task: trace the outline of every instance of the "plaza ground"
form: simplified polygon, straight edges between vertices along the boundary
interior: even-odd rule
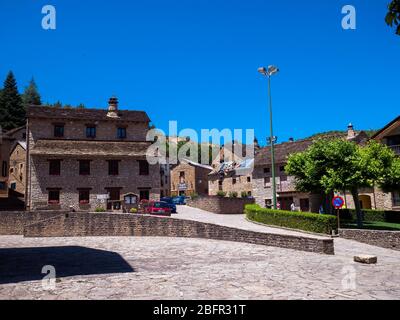
[[[140,237],[35,238],[24,238],[20,236],[0,236],[0,299],[400,299],[400,251],[381,248],[343,239],[335,239],[335,252],[334,256],[242,243],[201,239]],[[294,232],[252,224],[240,216],[219,216],[188,207],[179,207],[178,217],[188,219],[200,219],[215,223],[279,233],[292,233]],[[42,265],[55,265],[57,278],[55,289],[42,288]],[[353,262],[354,254],[373,254],[378,256],[378,263],[374,265],[364,265]]]

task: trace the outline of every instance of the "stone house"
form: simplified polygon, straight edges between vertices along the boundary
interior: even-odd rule
[[[286,175],[285,168],[288,156],[292,154],[304,151],[318,138],[326,139],[339,138],[346,139],[361,144],[365,143],[369,137],[362,131],[359,132],[355,131],[353,125],[349,124],[347,132],[333,132],[322,134],[306,139],[295,141],[291,139],[287,142],[275,145],[275,164],[277,200],[280,204],[281,210],[289,210],[293,202],[298,210],[303,211],[318,212],[322,199],[321,195],[298,192],[295,187],[295,177]],[[272,187],[271,151],[270,146],[260,149],[256,152],[254,170],[252,175],[253,189],[253,195],[256,199],[256,203],[263,207],[271,207],[273,198]]]
[[[26,126],[13,129],[6,132],[0,132],[0,162],[1,166],[0,183],[0,198],[8,198],[9,196],[10,179],[14,178],[10,175],[11,167],[10,155],[11,151],[13,151],[17,144],[20,143],[24,144],[26,139]],[[24,164],[22,164],[22,170],[24,170]]]
[[[18,194],[23,195],[25,194],[26,182],[26,141],[17,141],[12,149],[10,154],[9,175],[9,181],[8,183],[9,189],[16,191]]]
[[[400,190],[394,191],[387,194],[377,187],[374,188],[365,188],[359,190],[360,204],[362,208],[367,209],[390,210],[400,211]],[[389,146],[396,154],[400,156],[400,115],[377,132],[370,138]],[[354,203],[353,199],[349,193],[344,194],[347,207],[354,208]]]
[[[160,198],[164,197],[168,197],[171,196],[171,167],[168,163],[166,164],[160,164]]]
[[[207,165],[200,164],[196,162],[187,159],[183,159],[179,164],[171,167],[171,195],[173,196],[180,195],[189,196],[193,194],[204,195],[208,195],[208,174],[212,171],[212,167]]]
[[[151,143],[146,141],[150,120],[147,114],[142,111],[118,110],[118,98],[112,97],[109,101],[108,110],[72,108],[68,109],[40,106],[30,106],[27,111],[27,165],[26,204],[28,210],[47,209],[56,209],[93,210],[100,207],[109,210],[121,211],[124,207],[128,207],[142,199],[159,199],[160,191],[160,165],[150,165],[146,159],[146,152]]]

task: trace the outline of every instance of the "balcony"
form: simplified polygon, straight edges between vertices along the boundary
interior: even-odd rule
[[[391,148],[394,152],[396,153],[394,154],[400,155],[400,145],[391,145],[387,147]]]

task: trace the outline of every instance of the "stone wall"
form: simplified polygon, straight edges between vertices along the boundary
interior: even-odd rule
[[[237,192],[240,197],[243,192],[251,196],[253,192],[252,175],[242,176],[232,175],[234,176],[225,176],[222,180],[222,187],[219,183],[220,179],[218,174],[214,174],[211,176],[209,176],[209,194],[216,196],[219,190],[223,191],[227,193],[227,196],[231,192]]]
[[[92,213],[46,212],[0,213],[0,235],[15,235],[22,234],[26,237],[69,237],[92,236],[150,236],[199,238],[249,243],[326,254],[334,254],[334,244],[332,239],[317,238],[261,233],[194,221],[171,218],[126,214]]]
[[[18,143],[10,155],[10,164],[9,169],[10,173],[9,178],[9,189],[14,182],[16,187],[14,190],[22,194],[25,194],[26,170],[25,166],[26,164],[26,150]]]
[[[333,239],[322,239],[263,233],[255,232],[200,222],[164,217],[164,218],[149,216],[122,214],[82,213],[54,214],[39,222],[36,214],[32,213],[26,213],[26,225],[24,231],[24,236],[29,237],[65,237],[88,236],[145,236],[178,237],[201,238],[218,240],[242,242],[318,253],[329,254],[334,254]]]
[[[243,214],[245,205],[252,204],[256,201],[252,198],[234,198],[211,196],[205,196],[203,197],[199,197],[188,201],[188,205],[197,208],[207,211],[219,214]]]
[[[346,239],[356,240],[356,241],[380,247],[387,248],[400,251],[400,231],[388,231],[368,230],[346,229],[339,229],[339,236]]]

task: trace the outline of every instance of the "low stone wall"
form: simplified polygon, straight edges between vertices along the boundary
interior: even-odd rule
[[[23,221],[24,217],[23,216],[23,212],[13,211],[7,212],[9,211],[1,211],[0,214],[0,235],[19,235],[23,234],[23,227],[24,223]]]
[[[24,229],[24,236],[29,237],[65,237],[88,236],[148,236],[200,238],[241,242],[292,249],[311,252],[327,254],[334,254],[334,245],[332,239],[315,238],[273,234],[255,232],[223,226],[187,220],[164,217],[144,216],[140,215],[124,214],[84,213],[69,213],[67,214],[54,214],[54,216],[38,222],[27,223]],[[38,218],[30,215],[36,215],[27,213],[26,218],[27,222],[36,220]]]
[[[387,231],[369,230],[347,229],[339,229],[339,236],[346,239],[355,240],[364,243],[380,247],[387,248],[400,251],[400,231]]]
[[[255,200],[252,198],[233,198],[213,196],[202,196],[188,201],[188,205],[197,208],[207,211],[219,214],[243,214],[245,205],[255,203]]]

